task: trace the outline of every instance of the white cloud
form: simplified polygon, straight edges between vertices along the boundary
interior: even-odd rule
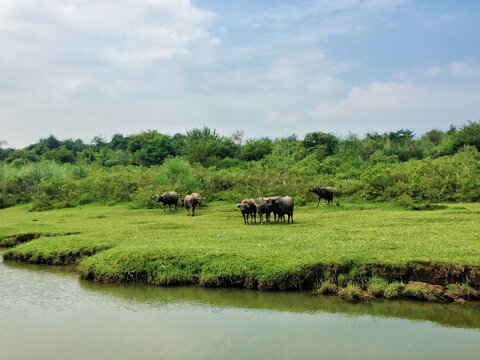
[[[307,82],[307,86],[308,90],[315,93],[324,94],[330,94],[342,88],[344,84],[342,80],[338,78],[332,76],[328,74],[318,74],[311,77],[311,79]]]
[[[355,33],[381,24],[389,26],[390,14],[402,5],[403,1],[374,0],[370,1],[353,0],[288,2],[289,6],[278,6],[253,15],[218,16],[212,11],[199,8],[202,3],[185,0],[44,0],[3,0],[0,11],[0,136],[14,146],[23,146],[51,133],[61,138],[78,137],[88,140],[97,135],[111,136],[115,132],[132,133],[152,128],[171,133],[205,125],[215,127],[224,135],[243,128],[247,136],[267,136],[274,137],[320,130],[344,134],[350,130],[358,132],[403,127],[418,129],[422,122],[428,128],[479,117],[478,60],[463,58],[449,64],[414,65],[414,61],[396,68],[397,73],[389,78],[389,64],[373,69],[368,61],[375,58],[374,49],[362,62],[348,57],[348,49],[336,54],[329,45],[338,39],[335,35]]]
[[[46,64],[52,69],[60,63],[71,63],[78,58],[77,65],[83,65],[83,71],[91,71],[88,67],[92,62],[101,63],[109,61],[126,65],[138,66],[139,62],[147,66],[153,61],[191,55],[192,49],[200,44],[207,47],[217,42],[216,38],[210,36],[208,26],[215,16],[213,12],[197,8],[188,1],[141,1],[127,0],[109,1],[105,0],[95,1],[91,0],[65,2],[61,0],[51,0],[39,2],[19,1],[7,1],[6,9],[0,11],[0,31],[4,30],[0,40],[0,47],[10,50],[8,56],[3,56],[1,60],[17,63],[26,53],[39,67]]]
[[[478,69],[476,69],[470,64],[466,62],[462,62],[458,61],[459,62],[453,62],[448,65],[448,67],[453,76],[465,77],[472,76],[478,74]]]
[[[348,129],[355,132],[363,133],[368,130],[382,131],[404,127],[423,131],[438,126],[445,127],[452,123],[456,123],[468,120],[473,120],[480,115],[480,88],[468,86],[461,87],[455,86],[431,86],[423,84],[388,82],[372,82],[366,88],[354,87],[347,96],[339,101],[319,104],[311,112],[312,122],[320,125],[331,131],[340,131]]]

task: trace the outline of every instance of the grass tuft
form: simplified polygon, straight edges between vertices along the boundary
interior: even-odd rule
[[[338,291],[338,295],[344,300],[353,302],[362,301],[366,301],[372,299],[372,294],[368,291],[363,290],[360,286],[353,284],[349,283],[346,287],[342,288]]]
[[[427,284],[417,283],[410,283],[405,286],[403,293],[403,296],[413,299],[434,302],[437,298],[431,286]]]
[[[338,292],[338,286],[334,283],[329,280],[327,280],[323,282],[314,290],[315,295],[316,294],[321,295],[336,295]]]
[[[399,298],[402,296],[405,286],[403,283],[399,282],[394,282],[390,284],[385,288],[384,293],[385,298],[393,299],[394,298]]]
[[[385,293],[385,291],[388,286],[388,282],[384,279],[381,277],[375,275],[370,278],[370,279],[367,285],[367,288],[373,296],[379,297],[383,297]]]

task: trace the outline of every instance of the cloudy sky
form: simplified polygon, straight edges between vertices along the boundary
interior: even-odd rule
[[[59,139],[78,138],[88,141],[98,135],[108,139],[115,133],[131,134],[150,129],[170,134],[208,125],[227,137],[238,129],[244,131],[246,137],[277,137],[295,134],[302,138],[306,132],[321,131],[344,135],[350,131],[360,135],[372,130],[380,132],[404,128],[413,129],[418,135],[433,128],[446,129],[452,124],[461,125],[467,121],[480,119],[480,1],[349,0],[290,1],[158,0],[0,0],[0,138],[13,147],[23,147],[53,133]]]

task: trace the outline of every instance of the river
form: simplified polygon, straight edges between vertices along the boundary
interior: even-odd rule
[[[272,293],[233,289],[206,289],[195,287],[164,288],[137,284],[107,285],[80,280],[73,268],[29,265],[0,261],[0,359],[259,359],[478,359],[480,352],[480,307],[476,305],[458,306],[402,301],[376,301],[360,304],[353,304],[341,301],[335,297],[319,297],[306,293]]]

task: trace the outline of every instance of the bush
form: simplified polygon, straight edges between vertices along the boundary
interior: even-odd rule
[[[177,157],[175,158],[170,158],[166,160],[161,167],[154,169],[156,175],[154,180],[156,185],[163,186],[167,186],[169,190],[176,191],[183,195],[198,190],[200,185],[192,167],[189,162],[182,158]]]

